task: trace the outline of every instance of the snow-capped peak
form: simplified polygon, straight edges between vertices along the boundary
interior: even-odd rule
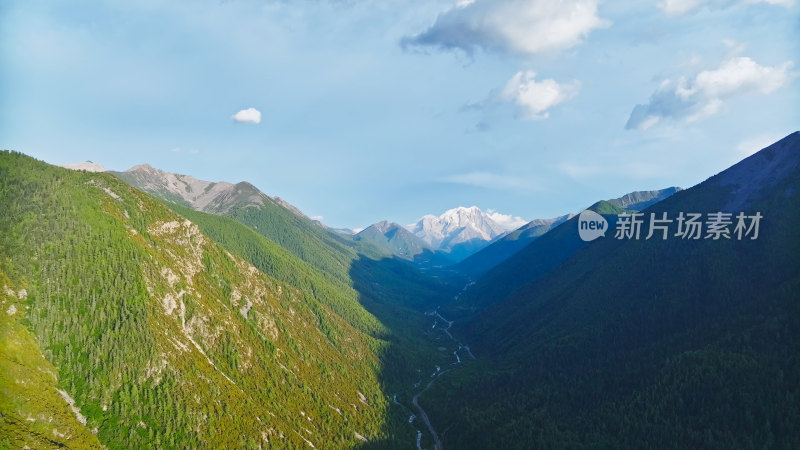
[[[488,242],[500,235],[527,223],[523,219],[499,213],[490,209],[489,215],[476,206],[466,207],[460,206],[446,211],[441,216],[427,215],[423,216],[418,222],[407,227],[412,232],[434,248],[448,250],[459,244],[478,241]]]

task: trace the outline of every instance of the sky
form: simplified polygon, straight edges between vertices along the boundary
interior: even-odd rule
[[[5,0],[0,5],[0,148],[16,150],[56,165],[91,160],[113,170],[124,170],[141,163],[211,181],[249,181],[269,195],[282,197],[308,214],[334,227],[362,227],[383,219],[408,224],[425,214],[438,214],[457,206],[476,206],[529,220],[576,212],[600,199],[615,198],[631,191],[693,186],[800,127],[800,1],[796,0],[379,0],[208,0],[73,1]]]

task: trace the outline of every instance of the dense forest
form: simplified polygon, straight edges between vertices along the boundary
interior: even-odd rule
[[[391,338],[401,332],[389,328],[361,305],[362,297],[347,271],[330,277],[232,220],[208,215],[193,216],[199,226],[142,192],[132,188],[111,175],[71,171],[50,166],[15,152],[0,153],[0,269],[2,273],[3,336],[2,359],[2,373],[0,430],[4,447],[63,445],[81,447],[102,444],[112,448],[163,447],[295,447],[305,445],[351,447],[375,440],[402,448],[413,441],[413,431],[400,415],[392,414],[384,387],[387,377],[383,361],[393,355],[397,372],[408,371],[413,361],[423,359],[425,347],[419,343],[406,352],[394,353]],[[395,325],[415,322],[397,315]],[[380,260],[370,260],[365,266],[383,266]],[[35,377],[15,377],[15,373],[36,373]]]

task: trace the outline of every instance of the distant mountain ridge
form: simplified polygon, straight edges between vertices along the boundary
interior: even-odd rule
[[[465,259],[454,267],[457,271],[473,277],[481,276],[499,264],[517,253],[552,229],[573,218],[576,215],[572,213],[549,219],[536,219],[498,239],[479,251]],[[641,191],[632,192],[615,199],[604,200],[594,204],[589,208],[599,210],[602,214],[604,209],[612,208],[622,210],[642,210],[682,190],[680,187],[670,187],[661,190]]]
[[[446,256],[436,251],[427,243],[419,237],[409,231],[404,227],[396,223],[386,221],[382,221],[368,227],[353,236],[355,240],[367,242],[401,259],[428,265],[447,265],[453,263]]]
[[[357,239],[370,239],[377,243],[380,242],[381,246],[391,250],[395,255],[411,258],[425,250],[429,250],[432,248],[424,241],[398,224],[386,221],[382,221],[368,227],[355,235]]]
[[[234,184],[227,182],[213,182],[200,180],[192,176],[172,173],[154,168],[148,164],[141,164],[133,167],[123,172],[110,172],[128,183],[157,197],[190,207],[196,210],[217,214],[224,214],[228,212],[235,206],[260,206],[265,200],[270,201],[283,207],[300,216],[306,217],[301,211],[286,201],[278,197],[270,197],[248,182],[241,182]]]

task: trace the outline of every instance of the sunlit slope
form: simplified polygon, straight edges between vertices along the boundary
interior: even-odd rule
[[[407,307],[418,308],[443,291],[449,293],[450,287],[410,266],[399,261],[389,261],[393,256],[392,250],[333,231],[310,219],[296,208],[282,199],[266,195],[249,183],[214,183],[198,180],[190,176],[173,174],[142,165],[125,172],[112,172],[126,182],[165,201],[182,214],[187,215],[191,209],[232,218],[275,243],[312,267],[328,279],[356,289],[362,301],[390,304],[400,308]],[[204,218],[202,227],[213,225],[219,231],[214,238],[230,243],[233,238],[226,236],[224,221]],[[366,325],[361,321],[356,325],[362,327]]]
[[[17,312],[3,320],[3,331],[20,339],[33,338],[39,347],[24,346],[31,354],[18,357],[13,370],[35,372],[52,363],[55,377],[29,377],[35,388],[47,394],[19,406],[21,392],[2,386],[3,426],[14,439],[11,446],[37,439],[35,426],[8,420],[44,409],[54,414],[68,407],[62,398],[51,395],[54,385],[73,398],[80,414],[86,417],[85,431],[66,415],[62,418],[64,430],[75,430],[70,445],[79,448],[96,438],[107,447],[240,447],[264,445],[298,447],[305,445],[351,447],[367,439],[385,439],[385,397],[380,393],[378,353],[382,344],[358,330],[305,290],[268,276],[206,237],[195,224],[171,211],[161,203],[110,175],[78,172],[52,167],[20,154],[5,152],[0,153],[0,264],[10,290],[26,290],[26,296],[13,300]],[[4,358],[3,381],[16,377]],[[9,308],[9,296],[3,296],[4,308]],[[40,349],[47,362],[35,358]]]
[[[0,448],[42,448],[66,446],[84,448],[101,448],[98,440],[74,413],[58,389],[58,375],[55,369],[42,354],[35,338],[25,326],[27,292],[23,289],[17,289],[0,270]]]

